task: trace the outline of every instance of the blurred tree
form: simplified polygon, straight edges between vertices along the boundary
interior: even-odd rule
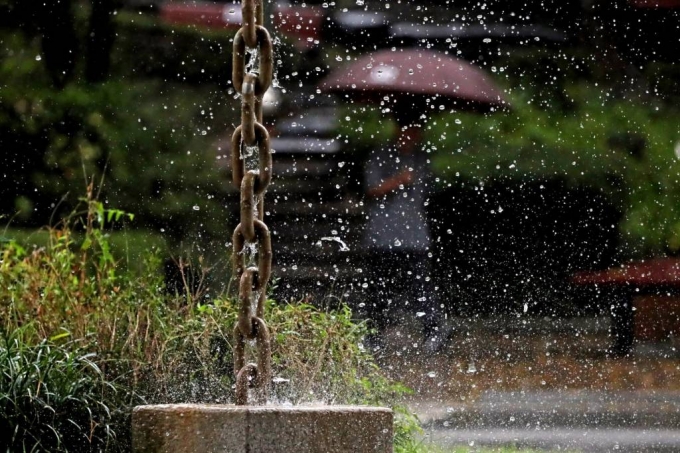
[[[116,9],[120,6],[118,0],[92,0],[92,6],[89,23],[89,30],[86,43],[86,55],[85,78],[87,82],[94,83],[105,81],[109,74],[111,57],[111,52],[115,37],[115,26],[113,21],[113,17]]]
[[[90,4],[69,0],[60,0],[45,2],[38,0],[9,0],[4,6],[3,25],[22,30],[26,35],[40,38],[42,62],[55,88],[61,89],[77,78],[78,64],[84,49],[84,80],[90,83],[103,82],[109,76],[111,53],[115,37],[115,25],[113,19],[116,9],[121,6],[119,0],[91,0]],[[87,26],[79,22],[87,20]],[[86,28],[86,34],[81,33]],[[80,11],[87,12],[81,15]]]

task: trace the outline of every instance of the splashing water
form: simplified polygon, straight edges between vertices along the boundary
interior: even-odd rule
[[[255,242],[247,242],[247,240],[241,253],[245,256],[246,267],[255,266],[256,264],[255,258],[257,254],[258,250],[258,244]]]
[[[322,241],[325,241],[336,242],[340,245],[339,251],[343,252],[350,251],[350,249],[343,240],[336,236],[332,236],[334,237],[323,237],[318,241],[316,245],[318,246],[322,246]]]

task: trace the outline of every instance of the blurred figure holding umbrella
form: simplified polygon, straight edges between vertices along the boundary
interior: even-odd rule
[[[427,155],[423,149],[421,121],[415,116],[402,112],[395,116],[399,127],[396,140],[388,146],[372,151],[365,168],[365,183],[368,206],[368,218],[362,244],[369,251],[367,271],[368,281],[368,298],[365,315],[371,319],[379,332],[397,321],[399,316],[415,316],[421,319],[423,327],[424,347],[431,352],[436,352],[445,340],[443,331],[439,327],[441,315],[431,273],[431,240],[425,207],[432,182]]]
[[[366,169],[366,195],[369,201],[369,213],[364,243],[373,253],[369,254],[370,270],[368,286],[371,292],[367,315],[380,330],[390,323],[395,312],[411,313],[423,321],[424,347],[434,353],[446,338],[439,327],[443,318],[435,291],[430,270],[431,242],[424,205],[431,187],[427,157],[421,140],[425,119],[428,114],[448,110],[493,111],[506,105],[502,93],[482,70],[468,63],[440,52],[414,48],[379,51],[363,56],[333,72],[319,84],[320,91],[337,94],[345,100],[380,105],[383,111],[391,111],[399,126],[398,138],[392,143],[371,153]]]

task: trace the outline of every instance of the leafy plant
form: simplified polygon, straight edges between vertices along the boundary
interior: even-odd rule
[[[70,340],[67,332],[36,343],[29,342],[26,334],[31,328],[31,324],[13,330],[0,332],[0,431],[4,433],[0,438],[0,451],[17,451],[84,452],[90,451],[117,450],[124,445],[118,441],[118,433],[114,426],[117,418],[123,417],[120,401],[127,394],[125,388],[115,381],[109,381],[96,363],[97,355],[84,349],[79,342]]]
[[[238,299],[227,293],[216,296],[202,284],[210,270],[201,258],[193,262],[200,284],[191,285],[186,264],[181,260],[183,291],[169,291],[160,272],[160,261],[155,251],[149,251],[138,267],[122,266],[109,245],[108,227],[124,220],[131,221],[134,217],[120,210],[108,208],[96,200],[93,186],[89,185],[87,195],[76,210],[56,228],[48,229],[49,241],[44,247],[27,247],[11,239],[0,245],[0,318],[4,332],[21,331],[21,344],[29,348],[45,348],[68,337],[81,350],[97,355],[73,353],[67,357],[85,357],[105,382],[115,382],[132,390],[136,396],[150,403],[199,402],[230,402],[233,395],[232,334],[238,307]],[[417,431],[417,421],[397,402],[408,389],[385,378],[369,353],[361,346],[368,327],[353,320],[351,310],[340,303],[335,309],[323,310],[304,303],[279,304],[270,299],[267,303],[267,322],[272,332],[274,372],[278,382],[274,396],[281,402],[302,403],[316,401],[335,403],[394,405],[397,415],[397,445],[406,445]],[[132,400],[118,391],[106,405],[111,411],[128,412]],[[107,425],[116,436],[115,446],[125,445],[129,434],[128,427],[112,422]],[[100,404],[103,400],[84,400],[83,407]],[[46,364],[40,363],[37,368],[44,371]]]
[[[676,107],[649,100],[647,104],[638,99],[619,98],[607,90],[583,83],[564,86],[563,93],[570,101],[571,112],[537,106],[531,100],[532,90],[516,91],[512,111],[484,116],[467,113],[448,114],[433,120],[429,132],[434,166],[443,184],[459,184],[465,181],[488,183],[495,181],[565,181],[567,185],[588,187],[605,195],[624,215],[618,228],[629,256],[677,250],[680,243],[677,206],[672,201],[680,191],[676,175],[680,165],[674,150],[679,137],[671,119],[677,116]]]
[[[551,181],[570,187],[583,187],[606,196],[609,202],[623,214],[617,228],[622,240],[622,254],[629,257],[679,252],[680,248],[680,212],[675,201],[680,193],[680,184],[677,177],[680,166],[678,157],[680,138],[674,119],[678,116],[677,91],[667,87],[677,70],[660,64],[651,65],[635,77],[624,74],[603,73],[602,64],[586,49],[560,49],[530,52],[517,49],[487,64],[504,90],[511,106],[508,110],[488,113],[472,112],[438,112],[428,116],[423,136],[439,188],[460,187],[464,185],[520,185],[524,183]],[[346,107],[339,132],[355,149],[364,150],[381,146],[394,134],[394,125],[388,112],[362,105]],[[357,153],[359,160],[367,154]]]
[[[236,109],[224,102],[225,91],[216,84],[192,86],[150,77],[119,77],[94,85],[75,80],[58,90],[52,86],[39,61],[40,49],[37,40],[2,29],[0,35],[3,47],[0,51],[0,145],[4,148],[3,163],[11,177],[0,180],[0,212],[13,218],[13,225],[32,227],[43,225],[68,215],[77,203],[85,175],[106,176],[109,184],[103,188],[99,197],[102,202],[136,214],[140,226],[163,233],[171,239],[189,241],[200,236],[204,245],[223,234],[230,219],[221,213],[232,186],[224,183],[217,162],[216,142],[223,131],[222,124],[236,117]]]

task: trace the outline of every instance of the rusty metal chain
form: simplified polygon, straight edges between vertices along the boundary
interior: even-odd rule
[[[241,96],[241,125],[234,131],[231,143],[232,165],[232,179],[235,186],[240,189],[240,222],[233,234],[233,260],[234,276],[239,282],[239,311],[237,323],[234,329],[234,371],[236,375],[236,405],[247,405],[249,388],[255,388],[257,403],[264,403],[268,398],[272,379],[271,362],[271,343],[269,330],[263,318],[265,307],[267,287],[271,274],[272,258],[271,235],[264,221],[264,195],[272,177],[272,157],[269,134],[262,124],[262,97],[270,86],[273,78],[273,47],[271,37],[263,25],[263,0],[242,0],[242,26],[234,38],[232,80],[234,87]],[[255,343],[257,363],[246,363],[246,342],[251,340]],[[258,169],[247,169],[246,156],[257,149]],[[257,251],[257,266],[247,266],[246,255],[254,246]]]

